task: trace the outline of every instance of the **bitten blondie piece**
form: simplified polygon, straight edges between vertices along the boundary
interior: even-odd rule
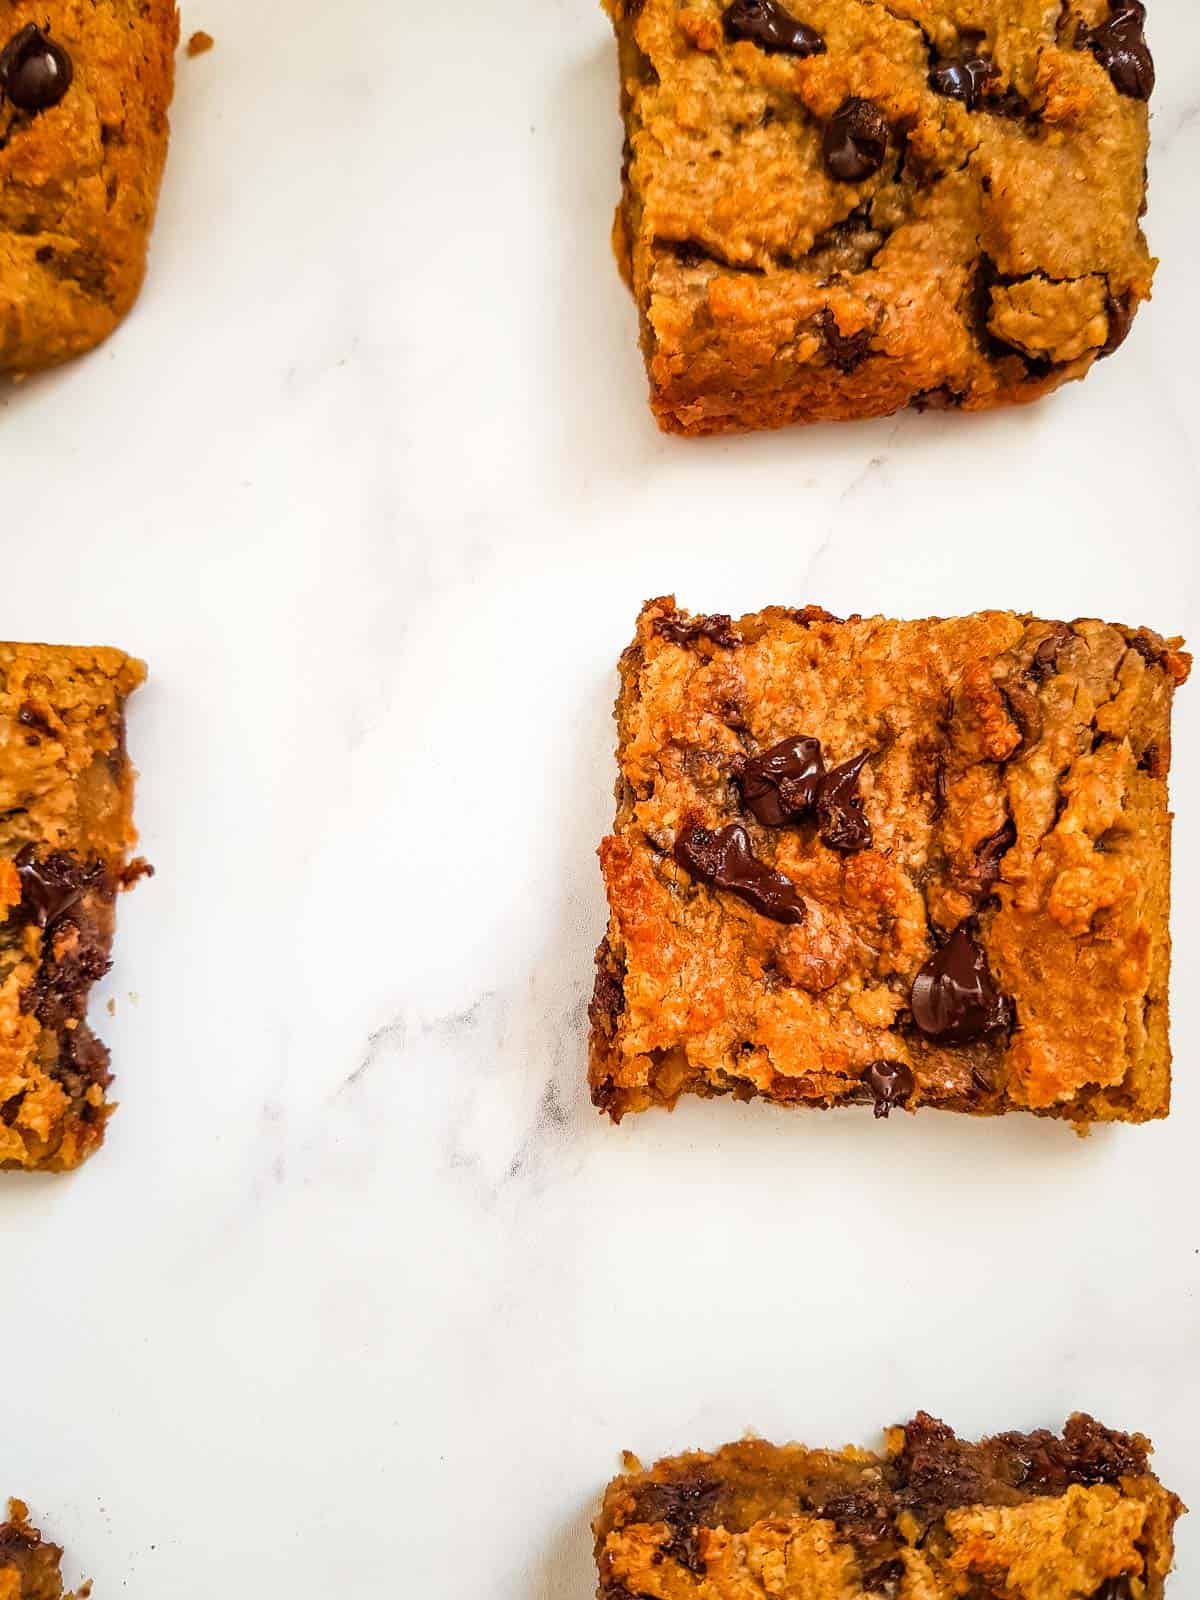
[[[647,1472],[638,1467],[609,1485],[595,1528],[601,1600],[754,1600],[767,1594],[789,1600],[953,1600],[1161,1600],[1173,1557],[1173,1525],[1185,1508],[1149,1471],[1147,1439],[1110,1431],[1086,1415],[1073,1416],[1060,1437],[1046,1431],[1002,1434],[976,1445],[959,1441],[949,1428],[922,1412],[906,1426],[890,1430],[884,1457],[851,1448],[841,1453],[747,1440],[710,1454],[697,1452],[661,1461]]]
[[[1086,1123],[1157,1118],[1169,1111],[1168,968],[1170,718],[1173,693],[1191,668],[1178,640],[1096,621],[1047,622],[1003,612],[909,622],[773,608],[733,623],[728,616],[690,617],[665,598],[647,604],[620,669],[617,827],[600,852],[612,917],[597,959],[589,1068],[594,1102],[615,1119],[691,1092],[822,1106],[843,1102],[995,1113],[1023,1109]]]
[[[627,157],[613,243],[638,305],[653,408],[665,430],[698,435],[816,420],[881,416],[904,406],[979,409],[1033,399],[1083,374],[1124,340],[1137,307],[1150,294],[1153,266],[1139,223],[1145,208],[1148,100],[1155,79],[1140,0],[887,0],[605,0],[618,34]]]
[[[64,1595],[60,1567],[63,1552],[60,1547],[43,1541],[37,1529],[30,1525],[27,1507],[20,1500],[9,1500],[9,1520],[0,1526],[0,1600],[73,1600],[72,1596]]]
[[[178,18],[173,0],[9,0],[0,27],[0,372],[19,375],[57,364],[95,346],[111,332],[131,307],[141,286],[167,148]]]
[[[63,1170],[76,1167],[100,1145],[105,1131],[109,1054],[85,1021],[89,990],[109,969],[116,893],[147,868],[127,858],[136,836],[132,822],[133,774],[124,739],[124,701],[146,675],[144,665],[115,650],[0,644],[0,1167]]]

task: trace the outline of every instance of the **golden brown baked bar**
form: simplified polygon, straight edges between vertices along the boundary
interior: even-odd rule
[[[1168,1113],[1170,1088],[1168,1017],[1170,816],[1167,795],[1172,695],[1191,667],[1178,639],[1096,621],[1048,622],[1004,612],[910,622],[774,608],[740,619],[688,616],[663,598],[647,604],[621,666],[616,828],[600,848],[611,918],[597,961],[589,1068],[594,1102],[615,1119],[691,1092],[823,1107],[847,1102],[993,1113],[1025,1109],[1074,1121],[1141,1121]]]
[[[9,1521],[0,1525],[0,1600],[73,1600],[72,1595],[64,1595],[60,1567],[63,1552],[60,1547],[44,1542],[38,1530],[30,1524],[28,1509],[20,1500],[10,1500],[8,1504]]]
[[[778,0],[604,0],[618,35],[627,158],[613,243],[638,305],[653,408],[667,431],[700,435],[814,420],[881,416],[904,406],[979,409],[1036,398],[1085,372],[1124,340],[1138,304],[1149,296],[1153,267],[1138,220],[1144,210],[1149,98],[1155,75],[1136,0]]]
[[[109,1054],[85,1021],[89,989],[109,969],[116,893],[148,868],[128,858],[136,835],[132,820],[134,774],[124,746],[124,703],[145,676],[144,665],[117,650],[0,643],[0,1167],[63,1170],[76,1167],[101,1144],[108,1116]]]
[[[1149,1471],[1147,1439],[1108,1430],[1088,1416],[1074,1415],[1060,1437],[1046,1431],[1003,1434],[974,1445],[959,1440],[947,1426],[922,1413],[906,1426],[891,1429],[883,1457],[855,1449],[836,1452],[747,1440],[710,1454],[697,1452],[661,1461],[647,1472],[637,1465],[609,1486],[595,1528],[601,1600],[942,1600],[1161,1600],[1173,1557],[1173,1524],[1185,1508]]]
[[[178,18],[173,0],[7,0],[0,23],[0,372],[20,375],[57,364],[95,346],[111,332],[131,307],[141,286],[167,148]]]

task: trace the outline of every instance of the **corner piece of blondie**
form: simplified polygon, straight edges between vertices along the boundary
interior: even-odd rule
[[[1155,79],[1140,0],[1011,0],[605,0],[618,37],[626,148],[613,245],[637,303],[654,412],[664,430],[687,434],[722,433],[794,422],[883,416],[903,407],[977,410],[1034,399],[1087,372],[1125,339],[1139,304],[1149,297],[1154,267],[1139,221],[1145,209],[1149,98]]]
[[[132,819],[134,775],[125,746],[124,702],[146,675],[143,664],[114,649],[91,649],[0,643],[0,1167],[61,1171],[76,1167],[101,1144],[108,1116],[109,1054],[85,1021],[90,987],[109,970],[116,894],[148,869],[128,856],[136,837]]]
[[[1100,621],[1050,622],[1005,612],[919,621],[834,617],[818,608],[773,608],[740,619],[688,616],[669,598],[648,603],[620,666],[617,824],[599,850],[611,914],[592,997],[590,1078],[594,1103],[615,1119],[695,1093],[822,1107],[848,1103],[995,1114],[1022,1109],[1075,1122],[1142,1121],[1167,1115],[1170,1093],[1168,1018],[1170,827],[1167,790],[1172,697],[1191,669],[1180,640]]]
[[[826,1600],[947,1600],[965,1596],[1011,1600],[1161,1600],[1173,1559],[1173,1525],[1185,1508],[1150,1472],[1147,1439],[1109,1430],[1085,1415],[1071,1417],[1061,1437],[1047,1431],[1002,1434],[977,1444],[960,1441],[948,1427],[922,1412],[910,1424],[890,1430],[884,1456],[850,1448],[840,1453],[748,1439],[710,1454],[695,1452],[661,1461],[645,1472],[638,1465],[609,1485],[595,1528],[600,1600],[745,1600],[765,1595]]]
[[[74,1600],[73,1596],[64,1594],[60,1569],[63,1549],[43,1540],[37,1529],[31,1525],[27,1506],[19,1500],[9,1500],[8,1505],[8,1521],[0,1525],[0,1600]]]
[[[167,149],[179,21],[175,0],[13,0],[0,20],[0,211],[5,245],[0,261],[0,373],[18,377],[59,364],[92,348],[108,336],[131,308],[141,288]]]

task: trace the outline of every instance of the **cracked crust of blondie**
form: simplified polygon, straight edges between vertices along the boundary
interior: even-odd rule
[[[20,376],[55,365],[93,348],[108,336],[131,308],[141,287],[169,136],[168,117],[179,23],[173,0],[17,0],[6,6],[0,42],[0,372]]]
[[[906,406],[976,410],[1034,399],[1077,377],[1124,340],[1139,303],[1149,297],[1154,267],[1139,222],[1145,208],[1149,97],[1155,76],[1136,0],[782,0],[605,0],[618,36],[626,150],[613,247],[637,302],[654,411],[664,430],[687,434],[719,433],[808,421],[882,416]]]
[[[31,1525],[27,1506],[19,1500],[10,1500],[8,1504],[8,1521],[0,1526],[0,1600],[75,1600],[75,1596],[64,1594],[60,1570],[62,1551],[60,1547],[44,1541],[36,1528]]]
[[[148,869],[128,856],[136,837],[132,819],[134,773],[124,745],[124,704],[145,677],[144,665],[117,650],[0,643],[0,1167],[60,1171],[76,1167],[101,1144],[108,1116],[109,1053],[88,1027],[86,1012],[90,988],[109,969],[116,894]]]
[[[741,618],[688,616],[669,597],[647,603],[621,665],[616,827],[599,850],[610,908],[591,1008],[592,1100],[615,1119],[695,1093],[823,1107],[846,1103],[996,1114],[1022,1109],[1075,1122],[1142,1121],[1167,1115],[1171,1095],[1168,1019],[1170,828],[1167,788],[1172,697],[1191,667],[1180,640],[1088,619],[1065,624],[997,611],[950,620],[896,621],[775,608]]]
[[[772,1445],[756,1439],[667,1459],[644,1471],[627,1456],[628,1472],[610,1484],[594,1527],[601,1600],[912,1600],[1159,1600],[1173,1559],[1173,1524],[1185,1508],[1150,1472],[1148,1440],[1107,1429],[1084,1414],[1071,1417],[1061,1437],[1044,1430],[967,1443],[923,1412],[907,1425],[890,1430],[883,1456],[852,1448],[839,1452]]]

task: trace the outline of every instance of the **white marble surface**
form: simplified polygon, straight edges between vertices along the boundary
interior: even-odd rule
[[[997,418],[918,417],[714,444],[666,441],[649,422],[629,306],[607,256],[620,146],[607,25],[587,0],[441,6],[409,0],[207,0],[184,17],[218,36],[214,54],[181,64],[173,150],[147,294],[126,329],[98,356],[9,395],[2,411],[5,636],[118,643],[149,658],[154,675],[131,716],[145,848],[160,872],[124,903],[109,1037],[123,1104],[104,1153],[74,1179],[0,1182],[3,1486],[26,1495],[102,1600],[418,1595],[424,1600],[584,1600],[593,1592],[587,1518],[622,1446],[647,1455],[742,1432],[859,1442],[922,1405],[971,1430],[1058,1423],[1075,1406],[1154,1432],[1164,1478],[1200,1506],[1196,1184],[1200,814],[1200,689],[1181,695],[1177,736],[1176,1111],[1169,1124],[1091,1137],[1028,1121],[784,1116],[759,1107],[697,1104],[610,1130],[585,1103],[583,1015],[603,906],[593,848],[610,819],[613,665],[642,598],[674,588],[691,608],[740,610],[776,601],[913,615],[1010,604],[1054,615],[1107,614],[1200,638],[1197,602],[1200,21],[1191,0],[1152,0],[1159,74],[1150,230],[1163,261],[1155,299],[1120,356],[1054,402]],[[1200,1589],[1200,1518],[1183,1528],[1177,1596]]]

